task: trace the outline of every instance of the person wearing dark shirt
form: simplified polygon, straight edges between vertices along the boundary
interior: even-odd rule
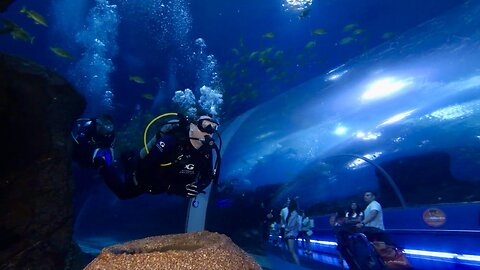
[[[110,189],[121,199],[130,199],[146,193],[155,194],[166,193],[189,197],[195,197],[213,182],[217,182],[219,174],[220,158],[220,150],[212,138],[213,134],[217,133],[218,122],[210,116],[204,115],[192,121],[182,117],[178,120],[170,121],[166,124],[160,130],[138,154],[133,153],[121,155],[125,171],[123,178],[113,166],[103,166],[100,171]],[[214,162],[213,151],[216,155]]]
[[[113,162],[114,156],[113,145],[115,138],[114,126],[112,117],[108,114],[104,114],[98,118],[81,118],[76,120],[71,134],[74,142],[73,151],[73,160],[77,161],[79,164],[85,167],[100,167],[105,165],[109,166]]]

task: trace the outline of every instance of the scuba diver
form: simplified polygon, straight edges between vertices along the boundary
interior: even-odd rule
[[[114,159],[113,144],[115,137],[113,120],[111,116],[107,114],[103,114],[98,118],[81,118],[76,120],[71,134],[74,141],[73,154],[73,160],[77,161],[81,166],[99,168],[105,165],[110,166]]]
[[[177,113],[167,113],[157,117],[150,122],[144,133],[144,148],[139,152],[122,154],[121,158],[124,168],[124,176],[119,174],[114,166],[102,166],[100,171],[107,185],[120,199],[130,199],[146,193],[155,194],[165,193],[178,195],[190,198],[194,198],[213,182],[214,184],[218,181],[220,162],[220,149],[212,138],[213,134],[217,134],[221,144],[221,138],[217,132],[218,122],[212,116],[204,115],[192,120]],[[171,120],[161,126],[156,134],[147,144],[146,140],[148,129],[155,121],[166,116],[175,116],[179,119]],[[212,155],[214,150],[216,155],[215,163]]]

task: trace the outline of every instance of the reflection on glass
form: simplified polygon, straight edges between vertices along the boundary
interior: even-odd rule
[[[415,110],[409,110],[411,111],[404,112],[393,116],[388,119],[379,125],[381,126],[391,124],[399,121],[411,115]]]
[[[411,79],[401,80],[393,78],[385,78],[376,81],[369,85],[367,91],[364,92],[361,98],[364,100],[373,100],[383,98],[393,94],[403,89],[412,83]]]

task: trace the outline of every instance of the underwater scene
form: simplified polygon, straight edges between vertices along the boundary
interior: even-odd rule
[[[480,269],[480,1],[474,0],[255,0],[54,0],[48,1],[0,0],[0,110],[7,124],[0,133],[5,161],[0,170],[0,269],[374,269]]]

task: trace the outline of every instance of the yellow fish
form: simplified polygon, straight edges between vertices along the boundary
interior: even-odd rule
[[[273,32],[269,32],[262,35],[263,38],[267,38],[271,39],[275,37],[275,34]]]
[[[258,52],[258,51],[256,51],[252,52],[249,56],[249,60],[253,60],[256,56],[257,58]]]
[[[359,26],[355,23],[351,23],[353,24],[349,24],[345,26],[344,25],[343,31],[346,32],[352,31],[354,29],[358,27]]]
[[[138,76],[129,76],[129,80],[130,80],[139,84],[145,84],[145,80],[142,77]]]
[[[315,41],[311,41],[307,43],[305,47],[305,49],[310,49],[316,46],[316,42]]]
[[[321,28],[316,28],[318,29],[313,30],[311,33],[315,35],[323,35],[327,34],[327,31],[325,29]]]
[[[363,29],[358,28],[360,29],[355,29],[353,32],[354,35],[358,35],[363,33],[365,30]]]
[[[154,96],[152,94],[146,93],[141,95],[143,96],[142,97],[148,100],[154,100]]]
[[[231,50],[233,54],[238,56],[239,54],[239,50],[235,48],[232,48]]]
[[[30,36],[30,34],[22,28],[10,21],[5,19],[1,19],[2,22],[4,26],[0,31],[0,33],[10,33],[10,34],[14,40],[20,39],[20,40],[33,44],[34,38],[35,37]]]
[[[58,56],[64,58],[71,60],[74,60],[74,57],[69,53],[61,48],[57,47],[50,47],[50,50]]]
[[[36,12],[32,10],[27,10],[25,6],[24,5],[20,11],[21,13],[25,13],[27,17],[31,18],[36,24],[38,24],[48,27],[47,23],[43,16]]]
[[[340,41],[341,46],[342,45],[345,45],[350,43],[354,41],[354,38],[352,37],[346,37],[344,38]]]
[[[382,36],[383,39],[389,39],[395,36],[395,33],[391,32],[385,32]]]

